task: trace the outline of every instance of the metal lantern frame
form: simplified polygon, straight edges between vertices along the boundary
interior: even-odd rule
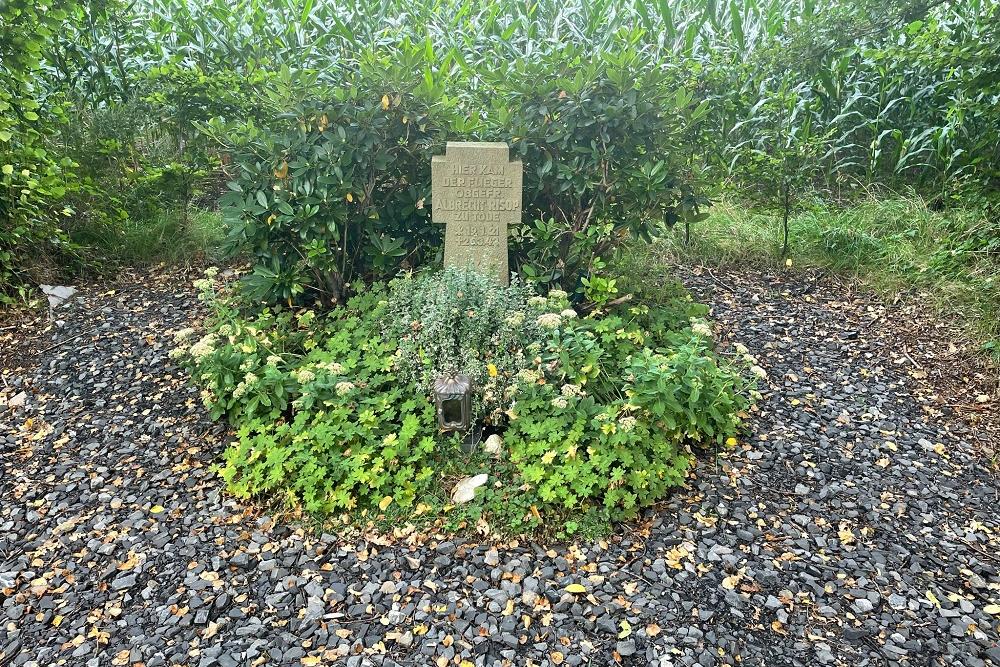
[[[473,383],[471,378],[463,373],[438,378],[433,384],[433,395],[435,403],[440,431],[456,431],[463,432],[468,431],[472,424],[472,405]],[[457,411],[458,419],[453,419]]]

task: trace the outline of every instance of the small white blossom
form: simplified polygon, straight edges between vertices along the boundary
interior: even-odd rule
[[[577,313],[573,308],[568,308],[560,311],[560,316],[565,319],[574,319],[578,317]]]
[[[214,334],[207,334],[192,346],[190,352],[195,359],[200,359],[214,352],[217,339]]]
[[[737,354],[743,355],[747,355],[749,352],[748,348],[744,345],[740,343],[734,343],[734,349]]]
[[[767,372],[763,368],[758,365],[753,365],[750,370],[752,374],[761,379],[767,378]]]
[[[220,327],[218,331],[219,335],[227,337],[233,335],[233,328],[229,324],[225,324]]]
[[[169,358],[174,360],[182,358],[186,355],[186,350],[182,348],[174,348],[168,354]]]
[[[517,327],[523,324],[525,317],[524,313],[520,311],[516,311],[512,313],[505,318],[505,323],[511,326]]]
[[[560,392],[564,397],[568,397],[581,396],[585,393],[580,385],[572,384],[564,384],[561,388]]]
[[[537,321],[538,325],[547,329],[553,329],[558,327],[561,325],[562,319],[558,313],[544,313],[538,316]]]
[[[267,365],[274,366],[278,365],[282,362],[282,358],[277,355],[269,355],[266,359]]]
[[[207,279],[198,279],[193,282],[193,286],[200,291],[204,291],[210,289],[212,286],[212,282]]]
[[[530,384],[536,383],[542,378],[541,373],[533,369],[522,369],[518,374],[518,378],[524,382]]]
[[[338,396],[343,396],[349,393],[355,389],[355,385],[352,383],[347,381],[343,381],[335,384],[335,390]]]
[[[343,365],[337,362],[327,362],[319,365],[320,367],[335,375],[342,375],[345,371]]]
[[[245,382],[241,382],[234,388],[232,396],[237,399],[242,398],[245,394],[248,388]]]
[[[548,296],[549,299],[558,300],[563,300],[568,298],[568,294],[566,291],[559,289],[554,289],[549,291]]]
[[[195,332],[194,328],[188,327],[180,330],[175,333],[174,338],[175,343],[179,344],[183,343],[189,339]]]
[[[713,334],[711,327],[705,320],[692,317],[690,320],[690,328],[694,334],[707,338],[711,338]]]
[[[624,431],[629,431],[633,430],[637,423],[637,419],[632,416],[625,416],[618,420],[619,427]]]
[[[567,399],[561,396],[551,399],[551,405],[559,409],[565,409],[568,405]]]
[[[249,387],[255,386],[259,381],[258,376],[251,372],[250,372],[245,375],[244,381],[247,385]]]
[[[295,371],[294,375],[297,381],[301,384],[306,384],[313,381],[316,377],[314,372],[308,369],[301,368]]]
[[[548,305],[548,301],[545,297],[539,296],[533,296],[528,299],[528,305],[535,307],[545,307]]]

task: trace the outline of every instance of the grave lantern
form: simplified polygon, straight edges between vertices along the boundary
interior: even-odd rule
[[[471,413],[472,381],[469,376],[462,374],[440,377],[433,384],[433,394],[436,406],[439,426],[442,431],[467,431],[471,425]]]

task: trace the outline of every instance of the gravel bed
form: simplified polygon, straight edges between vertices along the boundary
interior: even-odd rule
[[[716,459],[705,456],[684,490],[604,541],[571,545],[483,544],[433,536],[367,537],[310,533],[286,518],[275,519],[228,497],[211,468],[227,436],[225,427],[207,420],[194,391],[167,358],[171,334],[199,314],[187,277],[151,272],[115,289],[86,288],[72,305],[55,313],[64,324],[37,335],[23,368],[6,359],[0,394],[0,665],[219,665],[717,665],[1000,665],[1000,552],[997,480],[970,426],[940,410],[940,398],[897,358],[914,355],[894,327],[892,312],[827,284],[794,277],[705,273],[686,270],[685,281],[712,305],[724,348],[737,341],[746,345],[769,374],[745,440]]]

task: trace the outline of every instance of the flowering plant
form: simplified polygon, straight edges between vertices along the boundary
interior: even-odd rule
[[[516,279],[508,286],[502,286],[489,276],[470,270],[447,268],[440,273],[395,281],[391,286],[384,321],[384,335],[398,343],[398,372],[401,379],[415,382],[428,397],[435,378],[460,373],[472,377],[475,394],[473,402],[474,419],[498,424],[508,406],[516,373],[531,364],[531,349],[544,339],[542,316],[529,316],[538,307],[547,307],[548,299],[532,295],[531,288]]]

